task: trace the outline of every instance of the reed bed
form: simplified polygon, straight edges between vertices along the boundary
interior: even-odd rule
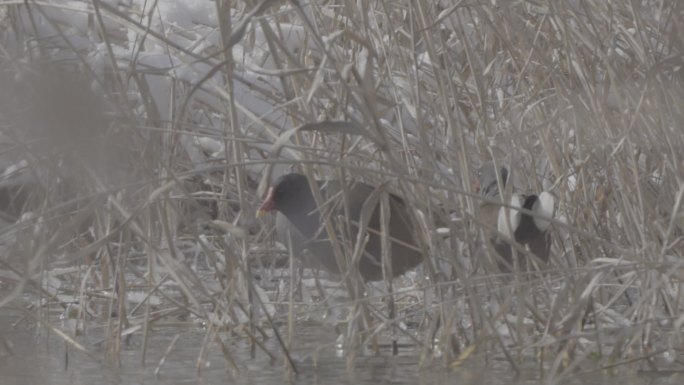
[[[239,369],[226,338],[245,339],[257,353],[297,366],[291,356],[293,328],[318,310],[347,309],[337,322],[349,360],[367,349],[386,352],[387,341],[406,341],[422,365],[440,363],[452,369],[501,356],[514,371],[533,364],[545,378],[561,379],[576,372],[681,369],[684,261],[684,127],[683,6],[676,0],[618,2],[542,0],[535,2],[460,1],[186,2],[153,2],[114,7],[108,2],[4,2],[0,12],[3,173],[0,273],[0,307],[13,310],[53,331],[78,350],[101,352],[78,335],[92,325],[105,325],[104,353],[115,361],[127,336],[138,335],[144,341],[164,323],[205,329],[204,345],[219,344],[228,367]],[[270,177],[290,169],[313,175],[386,183],[413,206],[426,261],[417,271],[380,285],[358,282],[325,287],[333,278],[315,280],[273,242],[272,220],[254,218]],[[480,198],[472,192],[473,173],[479,164],[492,159],[511,168],[517,189],[553,192],[557,199],[551,262],[526,271],[502,274],[484,246],[488,231],[474,214]],[[387,303],[396,304],[395,317],[388,317]],[[67,328],[56,319],[59,314],[72,321]],[[277,339],[279,349],[268,348],[266,339]],[[394,301],[387,301],[387,286],[392,284]]]

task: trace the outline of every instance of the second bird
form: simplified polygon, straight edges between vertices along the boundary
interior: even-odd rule
[[[546,218],[553,217],[555,200],[550,193],[544,192],[538,195],[525,195],[516,193],[504,194],[503,203],[512,207],[505,207],[490,200],[501,201],[500,182],[502,189],[506,185],[508,177],[508,170],[504,167],[499,168],[498,179],[496,168],[493,163],[485,163],[478,171],[477,180],[479,193],[490,201],[482,201],[480,208],[480,216],[485,224],[493,227],[523,247],[527,247],[531,253],[538,257],[543,262],[548,262],[551,245],[548,230],[551,224]],[[511,264],[513,252],[510,242],[499,236],[491,236],[490,241],[496,251],[503,259],[506,264]],[[514,208],[519,207],[531,211],[534,215],[526,214]]]

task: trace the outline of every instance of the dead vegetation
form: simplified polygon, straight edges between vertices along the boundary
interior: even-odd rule
[[[559,378],[571,372],[628,367],[681,370],[684,261],[684,151],[684,41],[684,5],[676,0],[618,2],[545,0],[537,2],[386,1],[372,2],[235,2],[232,10],[221,0],[206,19],[162,20],[184,10],[115,8],[102,2],[84,3],[81,8],[26,3],[2,6],[1,126],[4,173],[0,197],[4,221],[0,267],[0,307],[22,311],[48,328],[62,329],[48,314],[70,309],[77,326],[60,334],[70,343],[85,350],[94,349],[72,333],[91,322],[107,326],[106,352],[116,358],[125,334],[152,334],[156,322],[194,319],[206,328],[205,344],[221,344],[228,366],[237,367],[221,337],[245,338],[258,350],[288,362],[292,342],[290,335],[312,299],[327,296],[313,284],[298,290],[298,271],[276,261],[270,222],[254,219],[271,167],[280,172],[291,166],[312,176],[354,178],[376,183],[387,182],[410,202],[424,221],[421,237],[427,260],[420,272],[394,280],[396,319],[388,319],[383,294],[356,281],[370,295],[343,304],[352,307],[342,330],[350,357],[365,345],[381,349],[391,336],[410,343],[422,363],[440,361],[451,368],[467,364],[469,359],[503,355],[514,371],[533,360],[546,378]],[[528,272],[500,273],[484,245],[487,231],[476,218],[478,197],[472,193],[473,170],[492,158],[510,168],[518,188],[552,192],[558,201],[550,263]],[[265,338],[279,339],[280,351],[267,350]],[[437,227],[450,227],[450,236],[439,235]],[[321,302],[318,306],[334,308],[342,303]]]

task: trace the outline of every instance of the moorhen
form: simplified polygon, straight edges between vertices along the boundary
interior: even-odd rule
[[[480,208],[480,217],[483,223],[495,228],[501,233],[525,247],[542,261],[547,262],[549,258],[550,246],[550,239],[548,231],[551,223],[543,217],[549,218],[553,217],[555,200],[549,192],[543,192],[538,195],[526,195],[515,193],[505,195],[503,201],[511,207],[506,207],[490,201],[482,201]],[[501,201],[501,194],[495,166],[491,163],[485,163],[478,171],[476,186],[480,195],[491,200]],[[496,251],[510,267],[512,261],[512,247],[509,241],[499,236],[493,236],[490,241]],[[504,188],[508,177],[508,170],[502,166],[499,170],[500,185]],[[520,207],[532,211],[535,215],[524,213],[513,207]]]
[[[363,279],[367,281],[382,280],[382,247],[380,203],[384,193],[375,196],[376,188],[363,182],[350,182],[345,184],[337,180],[317,181],[324,206],[318,208],[307,177],[296,173],[291,173],[279,177],[273,186],[269,188],[267,196],[259,209],[258,216],[273,210],[277,211],[276,230],[278,238],[286,243],[288,238],[292,241],[293,249],[297,254],[306,248],[314,258],[316,267],[322,268],[334,274],[345,274],[338,266],[329,236],[322,218],[329,218],[334,228],[336,241],[340,243],[340,249],[351,254],[358,239],[365,243],[365,247],[359,259],[358,268]],[[400,275],[419,264],[423,257],[406,204],[402,198],[387,192],[389,212],[388,220],[391,268],[392,277]],[[365,236],[358,237],[359,220],[368,220]],[[368,219],[363,214],[365,203],[374,205],[372,212]],[[368,199],[372,196],[375,203]]]

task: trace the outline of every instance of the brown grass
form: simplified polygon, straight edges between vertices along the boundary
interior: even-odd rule
[[[395,281],[398,318],[417,326],[405,334],[386,313],[378,295],[355,301],[345,335],[351,357],[363,343],[380,344],[387,330],[417,346],[424,365],[437,359],[454,368],[471,359],[504,355],[515,371],[531,357],[546,378],[560,378],[576,370],[616,369],[624,365],[661,369],[682,366],[663,357],[681,352],[684,301],[680,292],[684,275],[684,161],[683,6],[677,0],[620,2],[543,0],[532,2],[446,1],[318,2],[299,7],[293,2],[237,2],[232,23],[227,8],[218,9],[217,25],[192,29],[159,23],[159,10],[117,9],[97,1],[81,10],[23,4],[3,5],[1,23],[8,28],[2,36],[2,157],[10,163],[25,160],[29,181],[7,193],[14,216],[1,231],[4,251],[0,259],[0,307],[24,307],[22,293],[44,300],[32,310],[47,323],[49,311],[67,307],[66,295],[89,311],[76,312],[83,323],[107,323],[107,351],[115,358],[125,332],[150,334],[153,324],[186,315],[207,323],[206,344],[221,343],[220,334],[229,329],[265,352],[264,335],[277,335],[282,349],[267,354],[287,360],[293,327],[301,316],[293,292],[279,296],[269,278],[273,253],[270,221],[254,219],[272,165],[291,165],[313,176],[387,182],[425,215],[424,246],[429,257],[420,274]],[[472,217],[479,200],[471,192],[473,169],[492,158],[513,168],[519,189],[552,191],[558,199],[552,262],[531,273],[500,274],[482,249],[486,230]],[[148,52],[162,52],[177,59],[174,70],[145,66]],[[264,59],[258,69],[230,50],[237,43]],[[430,230],[450,215],[461,218],[445,239]],[[105,44],[96,51],[75,45],[87,32]],[[67,28],[72,11],[88,19],[84,30]],[[203,257],[211,274],[200,276],[193,264],[194,252]],[[119,300],[134,292],[144,293],[139,305]],[[229,348],[221,344],[227,362],[237,370]],[[48,276],[63,281],[61,288],[50,287]],[[57,275],[65,266],[78,269]]]

